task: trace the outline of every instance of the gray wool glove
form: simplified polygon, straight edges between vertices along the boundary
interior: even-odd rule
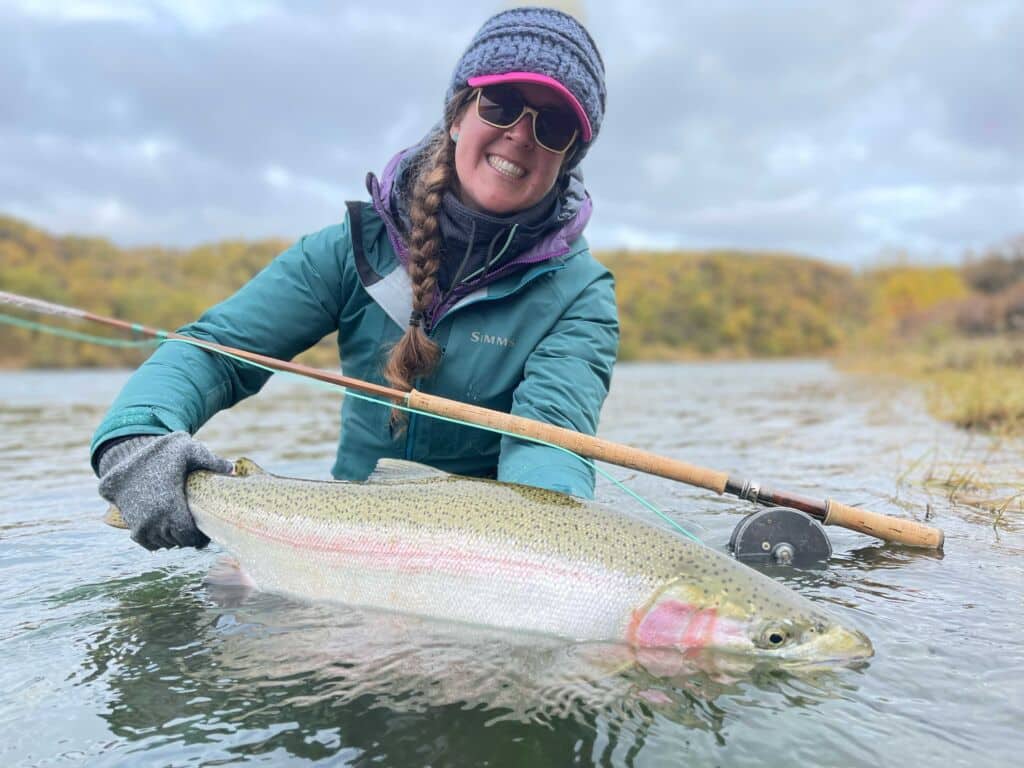
[[[189,472],[202,469],[229,474],[233,468],[232,462],[220,458],[185,432],[180,431],[160,436],[139,435],[116,443],[105,450],[99,460],[99,494],[118,508],[131,530],[131,538],[148,550],[190,546],[201,548],[209,543],[209,538],[197,528],[187,505],[185,483]]]

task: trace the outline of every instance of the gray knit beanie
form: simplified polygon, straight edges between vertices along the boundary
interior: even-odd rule
[[[457,63],[446,96],[446,102],[450,101],[456,90],[467,85],[474,87],[495,82],[540,82],[560,90],[573,107],[581,121],[581,144],[570,162],[575,165],[598,134],[605,109],[606,93],[603,62],[594,42],[583,26],[570,15],[551,8],[526,7],[508,10],[494,15],[483,24]]]

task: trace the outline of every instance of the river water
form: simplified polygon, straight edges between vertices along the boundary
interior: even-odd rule
[[[100,522],[105,508],[86,462],[87,441],[128,372],[25,372],[0,375],[0,765],[409,765],[869,766],[939,764],[945,766],[1020,765],[1024,757],[1024,513],[1014,506],[1000,516],[951,501],[936,481],[962,473],[1022,484],[1022,445],[970,437],[927,416],[917,391],[896,383],[842,375],[823,362],[620,365],[602,420],[602,436],[814,497],[829,495],[885,513],[929,519],[946,531],[945,555],[887,545],[844,529],[829,529],[834,552],[827,568],[771,573],[870,635],[877,655],[862,666],[796,673],[761,666],[613,667],[589,659],[587,647],[261,594],[244,595],[206,585],[206,575],[223,555],[216,549],[148,553]],[[276,376],[260,395],[213,419],[199,436],[224,457],[248,456],[275,473],[327,478],[336,440],[340,396]],[[724,548],[746,504],[660,479],[606,467],[715,548]],[[598,497],[634,511],[638,505],[602,479]]]

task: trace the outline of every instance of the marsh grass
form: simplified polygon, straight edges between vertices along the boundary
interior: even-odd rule
[[[1012,435],[1024,433],[1024,371],[1018,368],[987,364],[972,369],[940,371],[926,375],[926,382],[929,388],[928,404],[934,414],[963,428],[979,430],[1000,435]]]
[[[957,507],[976,522],[1006,529],[1024,525],[1024,416],[1024,336],[1005,336],[981,339],[947,338],[870,348],[837,360],[843,370],[871,376],[895,376],[918,383],[924,390],[929,411],[936,417],[965,429],[968,436],[960,450],[937,446],[908,462],[899,475],[898,484],[923,488],[929,495]],[[983,441],[985,448],[979,457],[977,441]]]
[[[844,369],[867,374],[892,374],[918,382],[925,388],[929,410],[937,417],[966,429],[1000,437],[1024,436],[1024,336],[989,338],[989,339],[955,339],[941,343],[889,348],[884,351],[863,352],[841,359],[838,364]]]
[[[1011,438],[1007,440],[995,439],[981,458],[967,446],[958,454],[946,455],[937,447],[908,463],[897,480],[900,485],[912,484],[922,487],[932,495],[942,497],[949,503],[982,515],[981,520],[998,529],[1002,526],[1014,527],[1024,522],[1024,452],[1019,441]]]

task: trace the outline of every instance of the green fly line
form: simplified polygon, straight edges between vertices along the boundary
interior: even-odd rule
[[[505,436],[525,440],[559,450],[574,457],[609,481],[672,527],[695,542],[703,544],[700,539],[651,503],[592,461],[570,450],[538,438],[523,436],[494,427],[475,424],[397,404],[350,390],[342,385],[310,378],[294,372],[277,370],[222,350],[210,348],[201,341],[179,338],[172,339],[164,338],[137,340],[121,340],[78,332],[0,313],[0,322],[26,329],[33,330],[77,341],[118,348],[154,347],[164,343],[177,342],[197,347],[274,374],[289,376],[300,380],[304,383],[333,391],[341,390],[348,396],[404,412],[421,415],[460,425],[482,429]]]
[[[116,348],[128,348],[155,347],[161,343],[161,339],[126,340],[99,336],[48,325],[2,313],[0,314],[0,323],[2,323],[29,330],[44,332],[55,336],[88,343]]]
[[[334,391],[340,390],[349,396],[379,405],[452,423],[481,429],[517,439],[523,439],[561,451],[574,457],[600,474],[681,533],[698,543],[702,543],[700,539],[613,476],[602,469],[594,462],[579,455],[568,449],[534,437],[526,437],[494,427],[469,423],[462,420],[436,414],[382,400],[350,390],[342,385],[309,378],[290,371],[280,371],[222,350],[211,349],[201,342],[180,338],[164,339],[161,343],[179,342],[218,353],[224,356],[274,374],[284,374],[322,388]]]

